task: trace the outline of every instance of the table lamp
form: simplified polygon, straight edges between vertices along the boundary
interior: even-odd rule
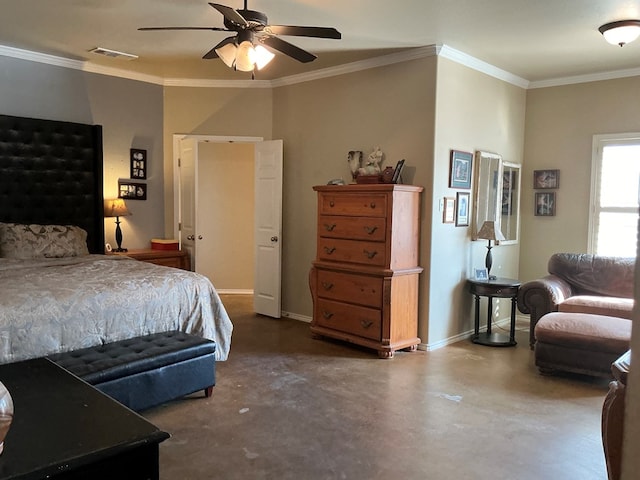
[[[488,279],[491,280],[495,280],[496,276],[490,275],[490,271],[492,266],[492,255],[491,250],[492,248],[491,241],[500,241],[505,239],[500,229],[495,229],[495,221],[485,221],[482,226],[477,235],[478,239],[487,239],[488,241],[487,252],[485,260],[485,265],[487,269]]]
[[[126,206],[124,199],[120,198],[105,200],[105,208],[104,217],[115,217],[116,228],[115,237],[117,244],[117,248],[112,251],[116,252],[127,252],[127,249],[121,247],[123,238],[119,217],[122,216],[127,216],[131,215]]]

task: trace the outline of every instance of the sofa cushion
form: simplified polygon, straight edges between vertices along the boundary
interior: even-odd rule
[[[558,312],[577,313],[583,313],[610,316],[631,319],[634,302],[634,300],[629,298],[582,295],[571,297],[558,305]]]
[[[599,315],[575,313],[553,312],[545,315],[540,319],[535,328],[535,337],[537,341],[552,344],[583,350],[607,352],[621,354],[629,349],[631,334],[631,321],[623,318]]]

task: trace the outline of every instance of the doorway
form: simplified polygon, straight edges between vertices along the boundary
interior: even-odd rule
[[[183,249],[190,252],[193,270],[208,277],[220,293],[253,294],[255,312],[280,318],[281,250],[280,244],[282,209],[282,140],[264,141],[260,138],[174,135],[174,214],[175,233]]]

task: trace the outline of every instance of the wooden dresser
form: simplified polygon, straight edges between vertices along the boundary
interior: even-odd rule
[[[418,279],[423,269],[418,266],[420,193],[423,189],[417,186],[388,184],[363,185],[330,185],[313,187],[318,196],[317,241],[317,254],[310,273],[310,285],[314,306],[311,330],[315,336],[324,336],[350,342],[376,350],[380,358],[391,358],[396,350],[408,348],[414,351],[420,342],[418,335]]]

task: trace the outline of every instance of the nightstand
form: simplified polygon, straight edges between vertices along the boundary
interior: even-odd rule
[[[165,250],[143,249],[131,249],[126,252],[111,252],[108,254],[127,256],[144,262],[186,270],[190,270],[190,259],[187,251],[179,250]]]

